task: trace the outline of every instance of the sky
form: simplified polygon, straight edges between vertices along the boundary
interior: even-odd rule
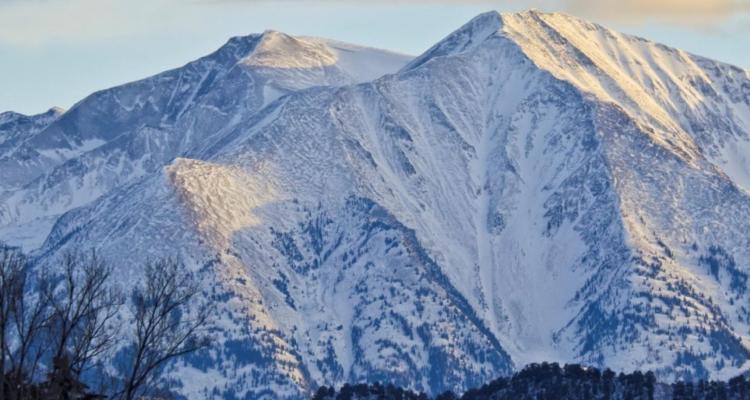
[[[273,29],[292,34],[324,37],[417,55],[479,13],[491,10],[516,11],[534,7],[544,11],[561,11],[597,22],[623,32],[633,34],[746,68],[750,65],[750,0],[373,0],[0,0],[0,112],[11,110],[28,114],[43,112],[55,105],[67,109],[92,92],[149,76],[184,64],[209,53],[221,46],[230,37]]]

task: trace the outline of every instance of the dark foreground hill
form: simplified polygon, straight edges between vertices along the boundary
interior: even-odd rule
[[[476,389],[472,389],[459,396],[450,391],[433,398],[437,400],[672,400],[741,400],[750,399],[750,381],[743,376],[739,376],[728,381],[717,381],[679,382],[671,384],[658,383],[653,372],[615,373],[608,369],[602,371],[596,368],[583,367],[576,364],[569,364],[562,367],[556,363],[543,363],[530,365],[508,378],[498,378]],[[345,385],[338,390],[330,387],[322,387],[316,393],[312,400],[426,400],[431,398],[423,393],[418,393],[391,385],[376,384]]]

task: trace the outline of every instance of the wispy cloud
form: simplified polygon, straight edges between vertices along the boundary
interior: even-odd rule
[[[638,22],[652,20],[659,20],[681,24],[689,24],[708,25],[716,23],[741,13],[750,12],[750,0],[599,0],[595,1],[585,0],[563,0],[562,6],[565,10],[574,14],[602,19],[629,22]]]
[[[711,24],[740,13],[750,13],[750,0],[377,0],[275,0],[275,2],[294,3],[333,3],[371,5],[396,5],[405,3],[416,4],[454,4],[458,5],[477,4],[486,5],[490,8],[511,9],[521,9],[533,7],[545,10],[562,11],[584,17],[591,17],[606,21],[635,22],[650,20],[658,20],[682,24]],[[248,4],[268,2],[270,0],[187,0],[197,4],[214,4],[243,3]]]
[[[349,7],[359,5],[366,7],[399,7],[405,4],[415,5],[482,6],[477,8],[508,10],[518,10],[532,7],[553,11],[562,11],[601,22],[636,23],[654,21],[687,26],[717,26],[730,17],[740,14],[747,16],[750,12],[750,0],[273,0],[21,0],[0,0],[0,44],[22,47],[35,47],[60,44],[106,43],[112,39],[145,36],[154,31],[184,32],[193,29],[203,16],[194,9],[204,6],[226,10],[219,12],[213,9],[214,15],[230,14],[239,7],[246,9],[258,6],[267,7],[295,7],[303,4],[307,6],[318,4],[332,6],[339,4]]]

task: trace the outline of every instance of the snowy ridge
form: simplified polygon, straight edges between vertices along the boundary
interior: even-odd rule
[[[11,112],[0,113],[0,167],[0,192],[16,188],[30,175],[35,174],[37,170],[45,168],[44,166],[54,161],[45,158],[41,154],[35,153],[34,149],[24,146],[23,143],[31,136],[42,130],[55,121],[64,111],[58,108],[53,108],[44,113],[32,116],[27,116],[19,113]],[[12,158],[8,156],[13,153],[19,153],[27,156],[22,159]]]
[[[44,129],[26,133],[21,142],[0,156],[0,163],[8,166],[2,170],[14,180],[14,189],[3,194],[0,186],[0,232],[6,232],[6,242],[32,249],[41,245],[55,219],[68,210],[87,204],[113,189],[149,173],[154,173],[178,156],[195,156],[213,144],[223,131],[252,119],[256,112],[282,95],[315,86],[340,85],[372,79],[396,70],[408,61],[410,57],[384,51],[314,38],[296,38],[269,30],[263,34],[232,38],[216,52],[182,67],[139,81],[95,93],[80,102]]]
[[[101,174],[101,161],[128,149],[145,165],[136,174],[117,173],[118,185],[99,187],[96,198],[68,205],[35,255],[42,266],[70,248],[93,246],[114,260],[130,260],[121,266],[133,280],[140,272],[131,265],[152,256],[175,255],[206,276],[205,290],[220,308],[216,350],[170,367],[184,394],[208,394],[217,397],[301,398],[320,384],[385,381],[431,393],[467,388],[532,361],[573,361],[620,370],[651,369],[663,379],[699,377],[727,378],[750,369],[750,315],[747,310],[750,255],[750,188],[746,148],[750,148],[750,78],[747,71],[603,28],[569,16],[532,11],[515,14],[482,14],[396,72],[364,83],[371,48],[355,61],[344,44],[275,33],[231,40],[218,54],[233,67],[215,76],[191,72],[192,83],[174,108],[147,104],[138,85],[128,90],[133,121],[159,120],[148,127],[124,121],[121,129],[146,144],[122,147],[113,140],[69,162],[89,165],[83,170]],[[21,235],[21,226],[10,224],[0,240]],[[52,190],[40,181],[36,196],[46,202]],[[382,65],[399,63],[384,52]],[[119,115],[117,107],[100,111]]]
[[[582,91],[593,94],[602,101],[614,103],[624,108],[628,114],[657,131],[650,135],[654,142],[689,160],[694,160],[702,150],[739,184],[747,190],[746,167],[726,160],[733,157],[732,147],[747,142],[747,133],[750,129],[750,106],[748,102],[748,71],[710,60],[639,38],[622,34],[582,20],[562,14],[549,14],[530,11],[525,13],[503,15],[505,34],[512,38],[535,63],[558,78],[572,83]],[[713,130],[709,135],[704,126],[706,117]],[[721,153],[732,152],[728,157]]]
[[[190,210],[201,234],[213,241],[218,250],[225,248],[234,233],[238,230],[258,223],[258,218],[252,215],[252,210],[277,199],[274,188],[244,173],[241,169],[211,164],[199,161],[178,158],[166,169],[170,182],[178,191],[186,208]]]

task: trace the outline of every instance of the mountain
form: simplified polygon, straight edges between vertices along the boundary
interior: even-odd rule
[[[182,67],[142,80],[94,93],[61,115],[57,110],[33,118],[35,125],[17,123],[15,129],[24,134],[13,134],[0,145],[0,162],[9,185],[0,186],[0,230],[8,243],[31,249],[40,246],[55,220],[65,212],[89,203],[111,190],[135,179],[158,170],[177,156],[199,157],[224,131],[238,124],[244,124],[266,105],[289,93],[316,86],[336,86],[370,80],[399,69],[412,58],[399,54],[322,39],[301,37],[297,38],[276,31],[267,31],[262,34],[232,38],[216,52]]]
[[[58,108],[53,108],[44,113],[30,116],[12,112],[0,113],[0,162],[2,166],[0,170],[0,191],[7,191],[18,187],[33,174],[52,165],[56,160],[53,155],[39,153],[35,148],[25,145],[26,140],[55,121],[64,111]]]
[[[139,263],[152,257],[175,256],[203,275],[206,294],[219,306],[215,348],[169,368],[183,396],[231,398],[300,398],[321,385],[380,381],[434,394],[447,390],[462,391],[536,361],[575,362],[622,371],[653,370],[660,379],[727,378],[749,370],[750,345],[747,283],[750,264],[750,77],[749,71],[613,31],[570,16],[530,11],[514,14],[481,14],[394,73],[369,81],[295,86],[307,51],[256,52],[252,65],[274,65],[289,81],[286,95],[218,115],[211,101],[232,104],[247,95],[247,86],[212,77],[210,95],[184,94],[173,108],[143,101],[151,96],[151,83],[127,85],[129,113],[99,107],[107,101],[89,100],[104,121],[123,121],[107,132],[139,132],[138,137],[162,143],[159,161],[135,174],[122,173],[88,202],[70,203],[62,217],[35,207],[26,216],[55,215],[54,227],[33,254],[40,269],[69,249],[93,247],[118,267],[123,284],[140,277]],[[46,183],[31,183],[11,196],[36,188],[40,203],[60,201]],[[163,135],[143,121],[175,121]],[[64,122],[75,106],[42,132],[52,135]],[[91,192],[63,183],[73,198]],[[341,63],[358,71],[369,62]],[[106,170],[88,163],[94,175]],[[116,155],[100,145],[102,157]],[[13,227],[0,240],[15,237]]]

